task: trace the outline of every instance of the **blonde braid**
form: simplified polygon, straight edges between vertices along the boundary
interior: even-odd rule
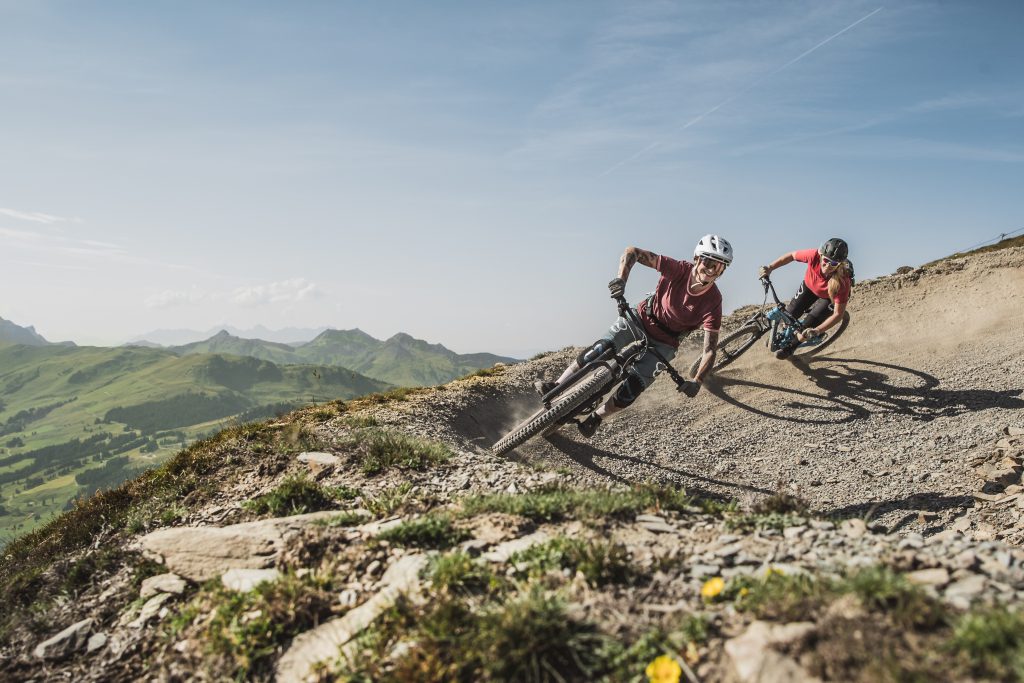
[[[827,287],[829,298],[834,301],[835,297],[840,290],[844,279],[848,276],[849,272],[847,262],[843,261],[836,269],[829,279]]]

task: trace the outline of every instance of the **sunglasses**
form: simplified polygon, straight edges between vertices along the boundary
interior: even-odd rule
[[[702,257],[701,260],[705,267],[705,268],[714,272],[724,272],[727,265],[723,262],[709,257]]]
[[[824,256],[820,256],[823,263],[834,267],[839,265],[843,262],[839,260],[834,260]]]

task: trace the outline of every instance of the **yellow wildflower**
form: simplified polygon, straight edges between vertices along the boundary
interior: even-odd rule
[[[702,597],[709,600],[715,598],[721,593],[725,586],[724,580],[720,577],[713,577],[705,582],[701,590]]]
[[[646,668],[645,672],[649,679],[650,683],[679,683],[680,678],[682,671],[681,667],[675,659],[668,655],[662,655],[653,660]]]

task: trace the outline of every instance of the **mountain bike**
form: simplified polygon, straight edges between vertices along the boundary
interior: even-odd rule
[[[719,342],[713,369],[718,370],[732,362],[755,344],[761,337],[770,332],[767,342],[769,352],[775,352],[794,343],[797,333],[804,329],[804,324],[786,311],[786,306],[779,298],[769,278],[760,278],[765,291],[765,299],[762,307],[735,332],[727,336]],[[793,355],[809,356],[820,351],[832,343],[849,326],[850,314],[846,311],[838,326],[829,331],[798,344]],[[694,376],[703,357],[699,357],[689,367],[689,376]],[[769,291],[775,303],[773,306],[768,304]]]
[[[620,316],[635,339],[619,351],[610,342],[602,339],[583,355],[581,367],[541,397],[543,407],[517,426],[493,445],[492,452],[498,455],[508,452],[537,435],[547,435],[582,415],[588,415],[603,403],[607,394],[623,380],[627,371],[647,353],[652,353],[658,358],[681,392],[688,383],[652,344],[639,317],[622,296],[616,299]]]

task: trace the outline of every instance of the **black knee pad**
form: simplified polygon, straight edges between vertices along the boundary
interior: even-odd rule
[[[624,382],[620,385],[613,398],[615,406],[619,408],[625,408],[632,404],[646,388],[641,378],[630,371],[627,376]]]
[[[608,340],[604,339],[600,339],[578,355],[576,361],[578,366],[582,367],[602,355],[606,350],[610,349],[614,350],[614,345]]]

